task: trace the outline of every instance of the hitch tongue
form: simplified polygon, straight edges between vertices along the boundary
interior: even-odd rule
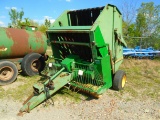
[[[50,78],[43,84],[38,83],[33,86],[34,91],[32,95],[24,102],[24,106],[20,109],[20,113],[26,112],[30,112],[30,111],[41,103],[49,98],[51,98],[52,93],[53,94],[61,88],[71,81],[72,75],[73,74],[68,74],[68,72],[64,72],[65,68],[64,66],[61,70],[60,70]],[[53,101],[52,98],[51,100]]]

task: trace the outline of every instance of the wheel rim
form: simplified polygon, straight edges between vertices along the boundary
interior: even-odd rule
[[[126,75],[124,75],[122,79],[122,89],[125,85],[126,81]]]
[[[40,70],[41,66],[41,62],[37,59],[35,60],[31,63],[31,69],[36,72],[38,72]]]
[[[0,70],[0,79],[4,81],[10,80],[12,78],[14,74],[14,70],[10,67],[8,66],[4,66],[6,67],[2,67]]]

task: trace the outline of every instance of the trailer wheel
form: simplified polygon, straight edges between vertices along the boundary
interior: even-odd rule
[[[122,90],[124,88],[126,81],[126,73],[124,71],[120,70],[118,70],[115,74],[113,80],[113,84],[112,85],[113,89],[119,91],[117,90]]]
[[[17,77],[18,73],[18,70],[15,64],[9,61],[1,61],[0,64],[0,85],[6,85],[11,83],[15,81]]]
[[[42,56],[43,55],[41,55],[38,53],[29,53],[31,54],[27,54],[23,59],[21,65],[22,72],[24,75],[31,76],[38,74],[44,69],[45,65],[45,61]]]

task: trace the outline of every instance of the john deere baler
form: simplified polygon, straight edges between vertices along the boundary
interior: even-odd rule
[[[98,96],[105,92],[108,89],[112,87],[116,90],[121,90],[124,86],[126,79],[126,75],[124,71],[118,69],[123,60],[123,46],[127,46],[122,36],[122,16],[119,10],[113,5],[108,4],[107,6],[101,7],[85,9],[69,11],[64,11],[60,17],[59,17],[47,31],[47,35],[50,42],[53,53],[53,58],[54,60],[49,63],[48,68],[47,81],[43,83],[39,83],[34,85],[34,93],[31,99],[26,101],[24,106],[19,110],[22,112],[28,112],[36,106],[42,102],[47,99],[54,93],[65,85],[68,84],[77,89],[83,90],[88,92],[95,96]]]

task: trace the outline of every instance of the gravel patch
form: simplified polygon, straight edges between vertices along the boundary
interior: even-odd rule
[[[127,100],[118,98],[114,96],[109,95],[108,93],[110,93],[114,94],[114,91],[110,90],[108,90],[102,97],[98,99],[94,99],[90,98],[91,99],[81,100],[80,102],[76,102],[70,101],[64,103],[63,100],[55,100],[54,105],[55,106],[49,105],[46,107],[44,107],[44,103],[40,105],[34,109],[29,113],[26,113],[22,116],[17,116],[18,110],[22,107],[22,103],[9,99],[0,100],[0,120],[52,120],[83,120],[104,120],[108,119],[113,120],[159,120],[160,118],[160,101],[148,99],[146,100],[133,99],[128,101]]]

